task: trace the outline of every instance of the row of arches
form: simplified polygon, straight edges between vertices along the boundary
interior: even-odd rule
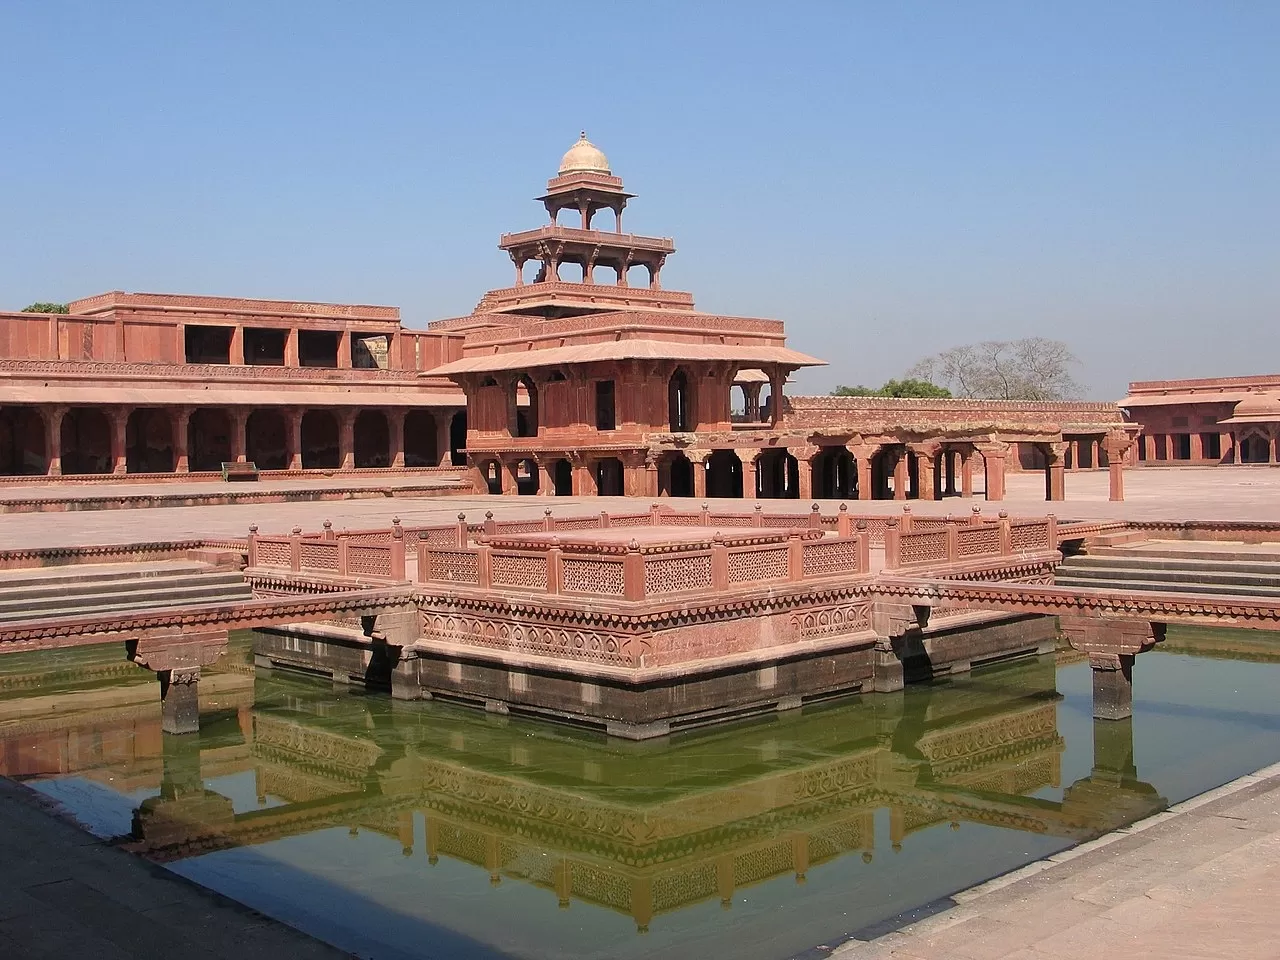
[[[346,459],[356,468],[390,467],[399,459],[405,467],[438,466],[445,455],[456,466],[465,462],[466,414],[461,410],[447,420],[448,451],[442,450],[445,427],[430,410],[407,410],[401,423],[380,410],[365,409],[354,414],[349,451],[345,450],[339,411],[322,408],[303,411],[294,438],[294,417],[277,408],[257,408],[242,418],[228,408],[199,408],[182,417],[171,408],[139,408],[126,412],[97,407],[75,407],[59,412],[56,420],[36,407],[0,407],[0,475],[47,475],[55,456],[61,475],[82,475],[119,473],[121,459],[126,473],[217,472],[223,463],[243,457],[261,470],[308,469],[341,469]],[[123,438],[118,433],[119,418],[125,416]]]

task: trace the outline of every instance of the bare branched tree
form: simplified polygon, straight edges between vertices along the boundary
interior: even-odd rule
[[[951,348],[921,360],[907,371],[908,377],[926,380],[950,388],[957,397],[1017,400],[1062,400],[1079,395],[1079,387],[1072,375],[1072,368],[1079,362],[1064,342],[1039,337],[1013,341],[990,341]]]

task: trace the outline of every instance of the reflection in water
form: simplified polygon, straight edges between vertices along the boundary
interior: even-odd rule
[[[213,682],[199,735],[162,736],[150,686],[130,703],[130,676],[72,681],[59,714],[24,717],[25,689],[1,697],[0,772],[32,778],[100,833],[121,834],[120,844],[359,952],[408,956],[429,935],[432,955],[678,955],[705,936],[743,956],[785,956],[1164,808],[1166,801],[1135,767],[1134,721],[1098,721],[1065,706],[1058,679],[1080,671],[1087,711],[1087,665],[1061,669],[1048,657],[977,671],[971,676],[651,742],[621,742],[572,729],[479,714],[438,704],[397,702],[299,679],[259,674],[236,659]],[[544,912],[551,903],[575,909],[556,925]],[[1064,755],[1078,774],[1063,788]],[[486,895],[468,879],[488,877]]]

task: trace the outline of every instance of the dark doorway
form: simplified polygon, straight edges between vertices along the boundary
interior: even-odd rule
[[[202,408],[193,412],[188,423],[188,437],[189,469],[193,472],[216,471],[221,470],[221,464],[232,459],[232,441],[233,423],[228,411],[222,409]]]
[[[573,496],[573,473],[571,463],[565,459],[558,459],[552,466],[552,479],[555,496]]]
[[[337,469],[341,464],[339,437],[339,426],[335,414],[327,410],[311,410],[304,414],[301,426],[302,448],[302,465],[304,469]]]
[[[132,412],[126,425],[126,469],[128,473],[168,473],[174,470],[174,460],[172,422],[167,410],[142,408]]]

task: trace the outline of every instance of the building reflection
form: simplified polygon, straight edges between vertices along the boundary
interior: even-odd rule
[[[18,777],[80,775],[124,793],[154,793],[136,806],[126,847],[163,863],[334,827],[395,837],[403,853],[435,864],[445,857],[484,869],[495,886],[512,880],[552,890],[562,908],[578,899],[628,914],[643,931],[656,916],[712,899],[729,908],[744,889],[786,874],[803,884],[812,868],[845,856],[876,857],[876,811],[888,811],[888,843],[895,849],[911,843],[913,834],[938,825],[983,824],[1078,841],[1097,835],[1164,808],[1165,802],[1134,768],[1130,722],[1095,721],[1092,774],[1059,791],[1062,754],[1053,658],[1039,658],[896,694],[871,696],[654,742],[621,742],[544,724],[528,724],[436,704],[415,704],[331,691],[310,681],[231,671],[222,680],[198,735],[165,736],[150,695],[131,703],[119,682],[76,689],[58,714],[0,724],[0,773]],[[206,786],[215,777],[252,771],[259,807],[237,813],[231,799]],[[21,696],[0,699],[12,715]]]

